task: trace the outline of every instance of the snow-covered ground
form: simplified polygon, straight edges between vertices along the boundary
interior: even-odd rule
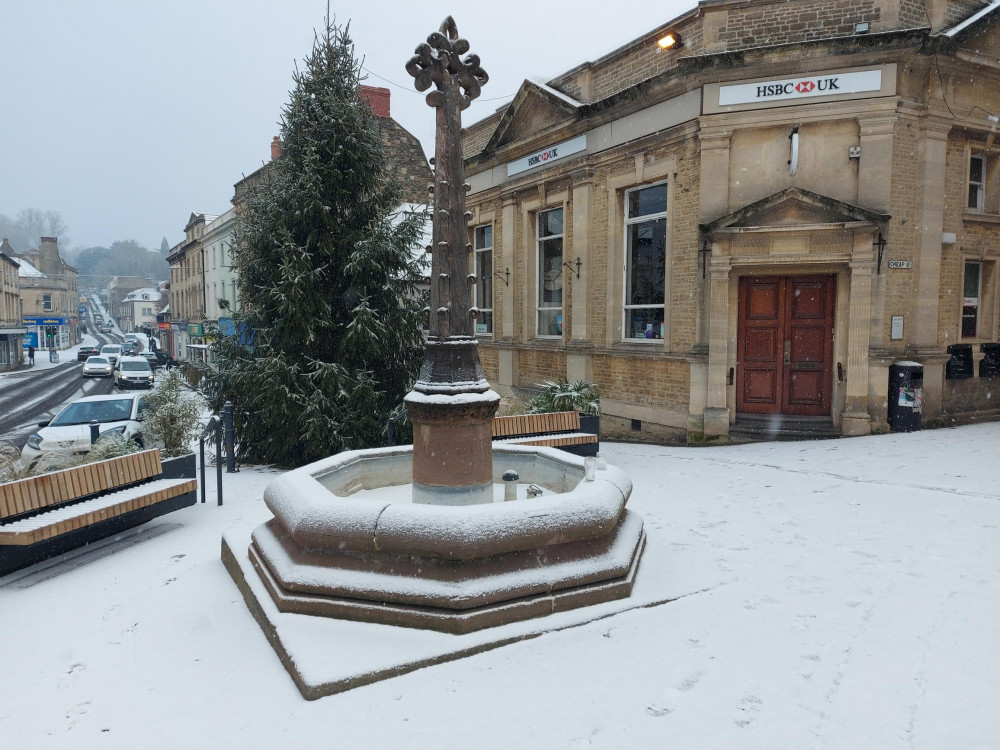
[[[47,370],[69,362],[77,362],[78,351],[81,346],[95,346],[99,348],[100,344],[96,338],[89,334],[82,334],[81,343],[66,349],[58,351],[59,362],[50,361],[49,349],[37,349],[35,355],[35,366],[29,367],[25,364],[26,369],[16,370],[8,372],[0,373],[0,380],[11,377],[22,378],[26,370],[35,371]],[[27,353],[25,349],[25,363],[27,363]]]
[[[0,579],[0,748],[240,748],[311,747],[422,748],[785,748],[965,750],[1000,747],[1000,668],[1000,543],[1000,423],[941,430],[831,441],[774,443],[702,449],[605,444],[608,460],[629,472],[636,486],[629,506],[644,516],[650,544],[669,554],[647,555],[638,575],[721,581],[719,585],[664,605],[640,609],[311,702],[303,700],[252,618],[219,559],[221,532],[254,526],[268,517],[260,495],[273,472],[248,469],[225,477],[225,505],[216,507],[212,478],[207,502],[161,518],[131,536],[58,564]]]

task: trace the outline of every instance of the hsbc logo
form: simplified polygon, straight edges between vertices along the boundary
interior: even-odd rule
[[[550,159],[558,158],[558,148],[553,148],[538,154],[534,155],[528,158],[528,162],[527,166],[530,167],[538,165],[547,161]]]
[[[756,98],[759,99],[778,96],[808,95],[814,92],[839,92],[839,77],[829,77],[827,78],[802,80],[760,85],[756,87]]]

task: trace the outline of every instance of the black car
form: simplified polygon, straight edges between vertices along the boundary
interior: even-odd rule
[[[77,361],[86,361],[91,356],[98,356],[100,353],[100,349],[90,346],[83,346],[78,350]]]
[[[160,358],[156,352],[145,351],[147,352],[142,352],[137,355],[147,360],[152,370],[154,370],[162,368],[164,363]]]

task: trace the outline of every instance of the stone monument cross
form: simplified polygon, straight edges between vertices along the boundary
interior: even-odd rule
[[[414,425],[413,485],[415,502],[442,504],[474,504],[492,501],[492,419],[499,401],[483,374],[472,324],[478,313],[471,300],[475,276],[470,271],[469,215],[465,210],[464,163],[461,142],[461,112],[478,96],[488,77],[475,54],[462,57],[469,49],[469,42],[459,37],[455,21],[449,16],[417,49],[405,66],[419,92],[434,87],[425,100],[436,110],[435,173],[431,189],[434,206],[428,340],[420,375],[405,403]]]

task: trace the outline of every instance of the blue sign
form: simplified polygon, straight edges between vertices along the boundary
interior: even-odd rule
[[[85,305],[80,305],[78,308],[78,314],[82,315],[86,313],[87,309]]]
[[[29,332],[22,335],[22,348],[27,350],[30,346],[38,348],[38,336],[37,332]]]
[[[41,325],[52,326],[69,325],[69,322],[67,318],[57,317],[23,317],[23,325]]]

